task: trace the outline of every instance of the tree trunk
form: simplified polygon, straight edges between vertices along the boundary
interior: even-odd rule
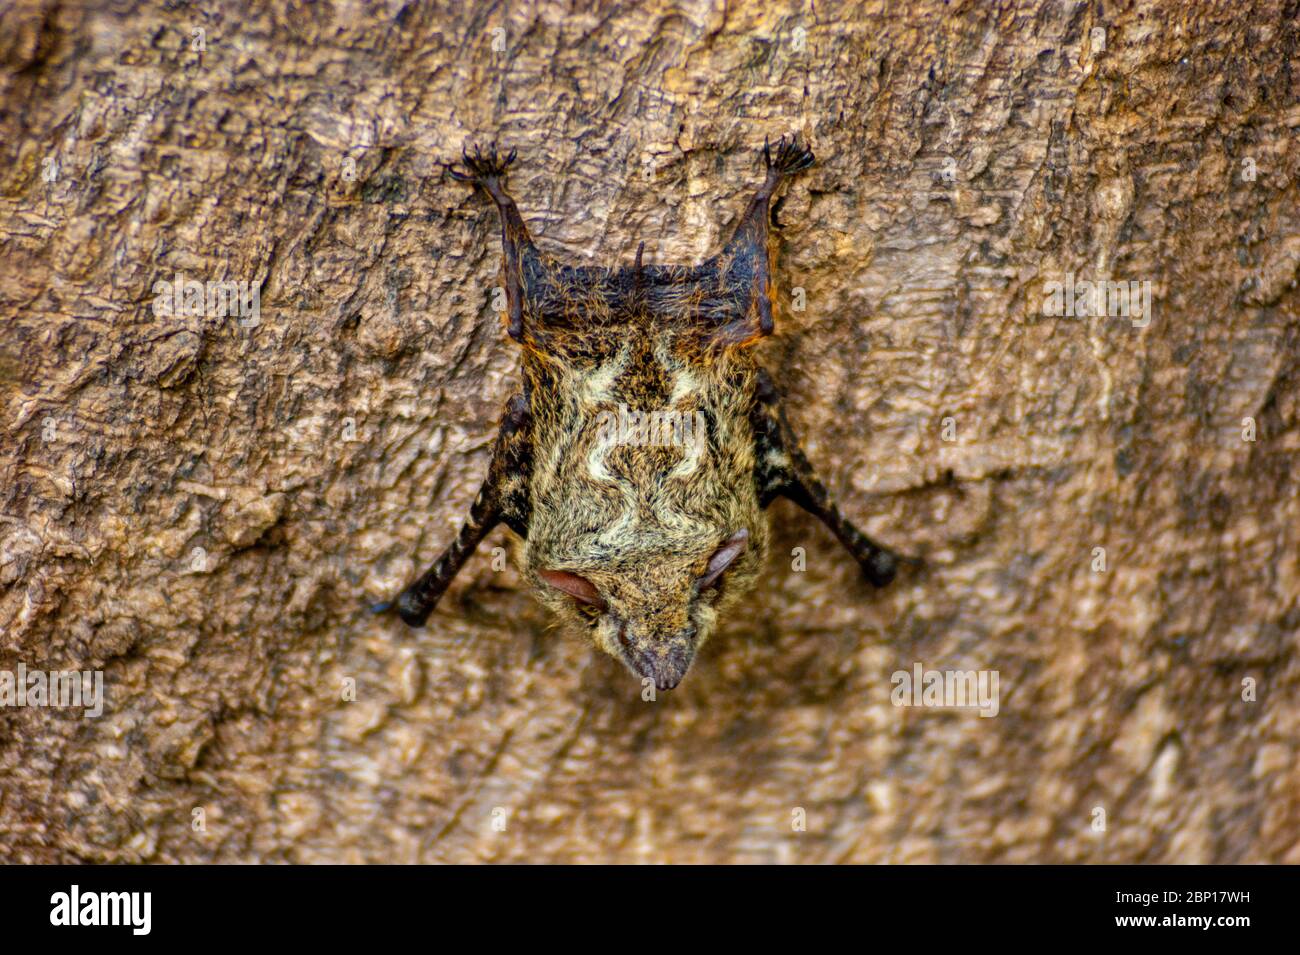
[[[1294,0],[1164,2],[646,3],[194,5],[20,0],[3,14],[0,295],[0,671],[103,671],[104,713],[36,705],[0,709],[0,859],[7,861],[293,861],[1300,862],[1300,494],[1300,195],[1300,13]],[[500,246],[492,207],[442,170],[470,140],[517,148],[510,185],[541,248],[573,263],[666,262],[695,262],[717,249],[760,176],[756,147],[792,130],[809,137],[820,163],[789,186],[779,210],[777,334],[759,355],[789,396],[792,422],[846,513],[881,541],[925,561],[875,593],[825,529],[787,503],[773,506],[774,549],[759,589],[706,647],[681,687],[650,702],[617,663],[554,628],[487,540],[422,631],[367,612],[434,560],[470,507],[520,358],[493,307]],[[893,704],[916,667],[997,674],[998,713]],[[244,283],[259,311],[165,309],[176,280]],[[1138,283],[1085,315],[1087,282]]]

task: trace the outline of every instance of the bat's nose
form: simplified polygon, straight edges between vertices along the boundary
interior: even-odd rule
[[[625,642],[627,662],[634,671],[644,679],[652,680],[657,690],[671,690],[679,684],[688,670],[694,658],[696,628],[692,625],[667,638],[652,638],[638,641],[634,639]]]

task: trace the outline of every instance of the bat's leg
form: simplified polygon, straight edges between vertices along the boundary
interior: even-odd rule
[[[730,323],[717,332],[726,343],[741,344],[773,333],[772,298],[774,292],[768,246],[771,199],[783,179],[811,166],[816,161],[812,150],[799,143],[797,135],[788,139],[783,136],[774,149],[766,142],[763,151],[766,179],[751,199],[737,226],[735,233],[722,252],[726,284],[743,290],[741,297],[748,304],[743,320]]]
[[[501,220],[504,269],[509,317],[509,334],[517,341],[522,341],[524,288],[523,266],[526,259],[537,259],[537,254],[526,226],[513,199],[505,190],[503,182],[506,171],[517,155],[513,149],[504,157],[500,156],[494,143],[485,155],[476,145],[472,156],[467,150],[463,151],[464,173],[448,164],[447,170],[456,180],[470,182],[488,194],[497,205]]]
[[[421,577],[402,592],[393,603],[378,604],[372,608],[376,613],[395,608],[403,620],[412,627],[422,625],[452,581],[479,544],[497,524],[504,522],[522,536],[526,536],[529,513],[528,480],[531,468],[530,416],[524,395],[516,395],[510,401],[495,445],[489,472],[474,501],[468,519],[451,545]]]
[[[835,535],[857,561],[868,581],[877,587],[884,587],[894,578],[900,558],[869,538],[841,514],[800,447],[788,423],[780,396],[767,373],[760,367],[751,419],[754,428],[756,447],[756,481],[761,505],[765,508],[778,497],[786,497],[821,520]]]

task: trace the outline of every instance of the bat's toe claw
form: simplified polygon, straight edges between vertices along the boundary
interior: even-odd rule
[[[459,181],[468,181],[487,186],[502,177],[517,155],[517,151],[513,148],[503,157],[494,141],[486,150],[477,143],[463,145],[462,150],[462,164],[467,171],[463,173],[449,165],[447,167],[453,177]]]
[[[794,135],[787,140],[783,138],[778,154],[777,161],[778,167],[783,175],[789,175],[807,168],[815,162],[815,156],[810,148],[800,143],[798,136]]]
[[[764,164],[768,171],[769,179],[773,183],[783,177],[791,175],[809,167],[815,163],[815,156],[810,148],[800,143],[798,134],[789,136],[783,135],[773,147],[766,139],[763,150]]]

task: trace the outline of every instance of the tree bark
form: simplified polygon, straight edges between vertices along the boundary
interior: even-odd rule
[[[22,1],[7,6],[0,46],[0,239],[0,629],[0,671],[102,670],[104,715],[48,706],[0,708],[0,861],[1300,862],[1300,494],[1300,202],[1300,13],[1294,0],[804,3],[188,4]],[[422,631],[365,611],[409,582],[450,540],[476,492],[519,360],[493,306],[500,254],[493,210],[442,170],[466,142],[496,140],[519,151],[509,183],[541,248],[574,263],[659,262],[696,262],[720,245],[758,179],[762,139],[799,131],[820,157],[780,203],[777,333],[760,355],[790,397],[792,422],[847,515],[880,541],[926,562],[876,593],[828,532],[788,503],[773,506],[774,548],[760,588],[705,648],[682,686],[650,703],[619,665],[556,629],[486,542]],[[998,715],[893,704],[896,672],[997,671]],[[1149,315],[1052,315],[1052,282],[1150,282]],[[158,313],[156,299],[181,281],[246,283],[259,294],[260,318]]]

